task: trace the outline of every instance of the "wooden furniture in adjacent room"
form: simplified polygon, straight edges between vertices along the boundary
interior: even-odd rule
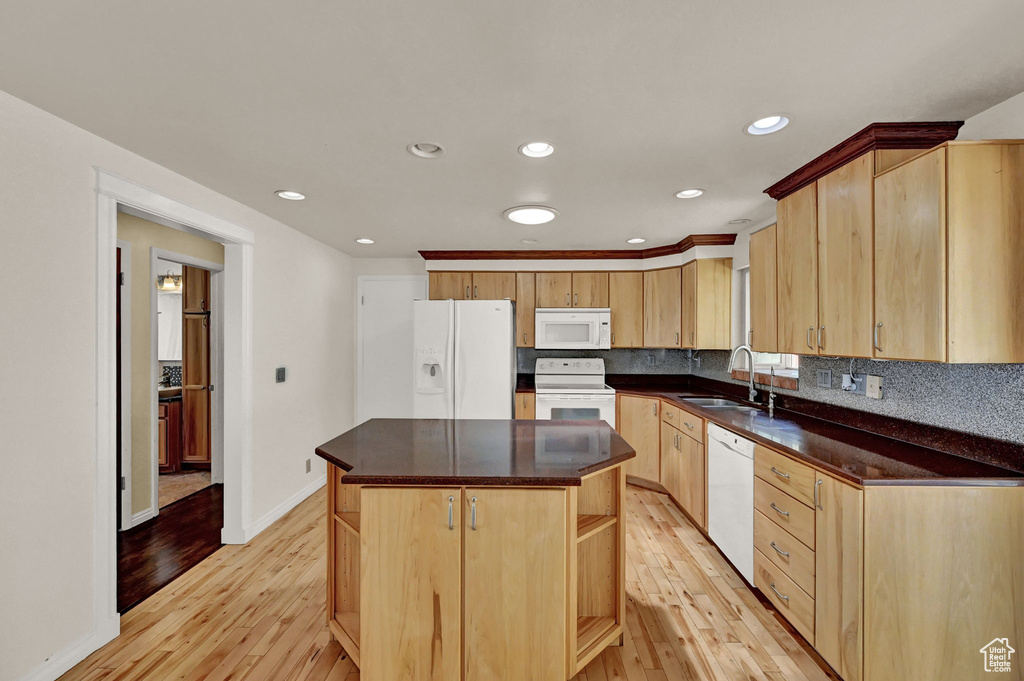
[[[189,468],[209,469],[211,465],[211,381],[209,271],[187,266],[183,268],[183,296],[182,363],[182,403],[183,443],[181,457],[182,467]]]
[[[158,404],[158,462],[160,474],[175,473],[180,469],[182,452],[182,400],[177,398],[172,400],[161,400]]]

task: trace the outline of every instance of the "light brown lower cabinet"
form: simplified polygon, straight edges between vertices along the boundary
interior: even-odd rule
[[[681,508],[686,511],[699,527],[706,528],[706,471],[704,457],[704,445],[667,423],[663,423],[661,440],[662,456],[662,484]]]
[[[655,482],[661,482],[660,408],[660,399],[625,395],[619,395],[617,401],[616,429],[622,436],[636,451],[636,457],[625,463],[626,474]]]
[[[525,681],[570,679],[622,634],[625,615],[625,578],[624,473],[620,464],[585,477],[580,487],[385,487],[342,484],[344,471],[330,465],[328,481],[328,619],[330,630],[359,668],[363,681]]]
[[[515,395],[514,407],[515,419],[535,419],[536,415],[536,396],[534,392],[517,392]]]

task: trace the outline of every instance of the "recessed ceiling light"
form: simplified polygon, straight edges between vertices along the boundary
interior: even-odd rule
[[[699,197],[704,193],[704,189],[694,188],[690,188],[679,191],[675,195],[676,197],[686,199]]]
[[[423,142],[408,145],[407,150],[413,155],[422,158],[431,159],[435,159],[444,155],[447,151],[440,144]]]
[[[764,135],[776,132],[787,126],[789,122],[789,117],[779,114],[770,116],[753,121],[746,126],[746,133],[752,135]]]
[[[279,190],[275,192],[277,196],[283,199],[289,200],[296,201],[304,200],[306,198],[304,194],[295,191],[289,190]]]
[[[627,243],[632,244],[638,244],[643,243],[647,240],[643,238],[629,238],[631,239],[627,239]]]
[[[510,220],[519,224],[530,225],[537,225],[549,222],[555,218],[558,214],[556,210],[551,208],[542,206],[529,205],[527,206],[519,206],[508,209],[504,212],[504,216]]]
[[[736,225],[745,224],[751,222],[751,220],[749,219],[734,219],[727,222],[731,225]]]
[[[523,239],[522,238],[521,243],[529,245],[535,244],[539,241],[536,239],[532,239],[526,238],[528,239]]]
[[[358,238],[354,240],[358,243],[366,245],[375,243],[374,240],[367,238]]]
[[[519,152],[524,155],[530,157],[537,158],[549,156],[553,153],[554,149],[553,145],[545,142],[530,142],[519,147]]]

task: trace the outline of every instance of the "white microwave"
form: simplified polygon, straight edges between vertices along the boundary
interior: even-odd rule
[[[610,308],[538,308],[535,312],[535,348],[571,350],[588,349],[611,349]]]

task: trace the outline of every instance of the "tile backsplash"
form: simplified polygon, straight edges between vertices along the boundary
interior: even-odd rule
[[[179,363],[161,363],[161,381],[164,374],[169,375],[170,379],[167,385],[174,386],[178,386],[182,385],[182,365]]]
[[[560,357],[601,358],[605,360],[605,369],[607,374],[683,374],[688,373],[687,351],[674,349],[618,349],[594,351],[538,350],[531,348],[518,348],[517,353],[518,373],[533,374],[535,369],[535,362],[537,358]]]

